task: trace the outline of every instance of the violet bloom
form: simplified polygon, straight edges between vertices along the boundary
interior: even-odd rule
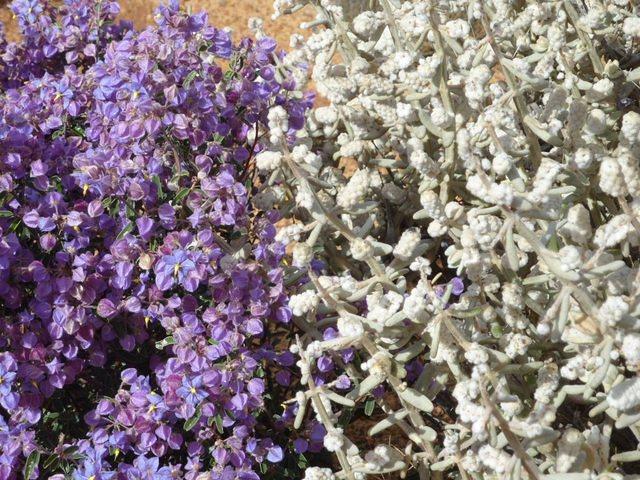
[[[198,405],[203,400],[208,396],[205,390],[201,388],[203,385],[203,381],[202,376],[197,376],[192,378],[184,377],[182,382],[182,386],[177,389],[176,393],[190,404],[194,406]]]
[[[11,392],[12,385],[14,380],[16,376],[16,372],[10,371],[4,363],[0,363],[0,395],[5,396]]]
[[[457,296],[460,295],[464,292],[465,288],[464,283],[461,277],[455,276],[451,281],[452,286],[453,284],[452,293]]]
[[[99,451],[90,451],[79,468],[73,473],[73,480],[110,480],[115,478],[115,472],[111,471],[104,471],[102,464],[102,457]]]
[[[133,467],[126,470],[126,480],[171,480],[171,471],[169,467],[159,467],[159,457],[152,457],[148,458],[140,455],[133,463]]]
[[[155,284],[160,290],[165,291],[173,287],[175,283],[182,284],[187,291],[195,291],[199,283],[199,279],[189,274],[196,271],[196,264],[185,250],[180,249],[174,251],[172,254],[163,256],[157,264],[154,269],[156,276]]]

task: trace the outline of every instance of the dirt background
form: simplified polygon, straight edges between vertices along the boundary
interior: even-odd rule
[[[220,28],[227,26],[233,28],[235,40],[243,35],[249,34],[247,26],[250,17],[261,17],[265,23],[265,31],[276,39],[282,48],[288,49],[289,38],[292,33],[303,33],[299,27],[300,23],[311,20],[314,16],[311,8],[308,7],[293,15],[281,17],[275,21],[271,19],[273,0],[183,0],[182,4],[194,12],[205,9],[209,14],[209,22]],[[161,0],[120,0],[121,12],[121,18],[132,20],[136,26],[140,28],[153,23],[153,12]],[[8,6],[10,2],[6,0],[0,0],[0,21],[4,23],[9,38],[13,40],[17,38],[16,26],[12,19],[12,14]]]

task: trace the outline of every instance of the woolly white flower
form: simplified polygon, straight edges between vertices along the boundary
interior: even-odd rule
[[[294,248],[292,254],[293,264],[297,266],[304,266],[308,264],[312,260],[313,256],[313,250],[308,244],[303,242],[304,243],[297,243]]]
[[[317,307],[319,300],[317,293],[311,290],[307,290],[299,294],[292,295],[289,299],[289,305],[291,309],[293,314],[297,316],[302,316],[313,309]]]
[[[385,445],[378,445],[372,450],[366,453],[364,459],[366,463],[367,468],[371,470],[379,470],[389,463],[392,457],[392,452],[389,446]]]
[[[346,317],[342,316],[337,319],[337,327],[339,334],[345,337],[358,336],[363,335],[364,329],[361,321],[354,317],[348,316]]]
[[[370,179],[368,172],[365,170],[357,170],[347,184],[337,195],[337,203],[339,206],[347,209],[352,208],[363,199],[369,189]]]
[[[449,21],[445,24],[445,28],[448,35],[452,38],[457,39],[461,39],[467,37],[470,31],[470,27],[468,23],[461,19],[458,19]]]
[[[607,400],[610,407],[623,412],[633,409],[640,404],[640,377],[636,377],[624,380],[611,389],[607,396]]]
[[[626,35],[633,37],[640,37],[640,17],[636,16],[632,16],[625,19],[623,25],[623,30]]]
[[[362,369],[369,372],[369,374],[380,379],[385,379],[389,375],[392,363],[391,362],[391,356],[388,352],[380,351],[375,353],[371,358],[361,365]]]
[[[623,320],[627,315],[629,313],[630,307],[626,300],[620,296],[609,296],[601,306],[599,310],[599,315],[602,320],[613,326]]]
[[[400,260],[405,261],[409,261],[414,257],[414,253],[421,240],[420,231],[416,228],[405,230],[402,235],[393,251],[394,256]]]
[[[256,165],[260,170],[267,171],[272,171],[279,167],[282,161],[282,155],[280,152],[265,150],[267,151],[260,152],[256,157]]]
[[[326,468],[314,467],[310,467],[305,470],[305,475],[303,480],[334,480],[335,476],[330,468]]]
[[[343,431],[341,428],[331,428],[326,434],[323,441],[324,447],[330,452],[334,452],[340,450],[344,444],[344,440]]]
[[[373,254],[373,247],[369,241],[365,239],[355,238],[351,243],[351,253],[352,257],[356,260],[363,261],[372,256]]]
[[[625,335],[622,342],[621,350],[622,354],[625,358],[627,366],[631,370],[636,370],[640,369],[640,334],[633,332]]]
[[[578,204],[571,207],[567,213],[567,223],[561,227],[561,232],[569,236],[575,243],[586,243],[592,235],[592,231],[590,218],[588,210],[581,204]]]
[[[469,350],[465,352],[465,359],[471,363],[477,365],[482,363],[486,363],[488,360],[488,355],[485,350],[475,343]]]

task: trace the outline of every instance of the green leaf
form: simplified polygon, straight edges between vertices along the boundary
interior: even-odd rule
[[[215,422],[218,432],[222,434],[224,431],[223,420],[220,414],[217,414],[215,417]]]
[[[498,338],[502,337],[503,333],[503,329],[501,325],[497,323],[492,323],[490,329],[491,333],[494,338]]]
[[[156,175],[155,174],[152,178],[153,181],[156,185],[158,189],[158,196],[159,200],[163,200],[165,199],[165,195],[163,191],[162,184],[160,178]]]
[[[187,76],[183,82],[183,88],[189,88],[189,87],[192,82],[199,74],[197,71],[191,71]]]
[[[24,477],[26,480],[30,479],[39,463],[40,459],[40,452],[36,450],[31,452],[26,461],[24,469]]]
[[[135,220],[138,216],[135,210],[134,205],[130,204],[132,203],[127,201],[126,208],[127,217],[132,220]]]
[[[115,217],[113,218],[117,217],[118,214],[120,210],[120,200],[115,200],[112,204],[109,211],[110,216]]]
[[[155,344],[156,349],[161,350],[170,345],[174,345],[176,343],[174,338],[173,336],[169,336],[164,339],[155,343],[157,344]]]
[[[60,463],[60,459],[59,455],[55,454],[51,454],[53,455],[48,456],[43,465],[44,470],[50,470],[54,471],[57,470]]]
[[[77,126],[73,126],[72,129],[74,132],[75,133],[82,137],[86,136],[85,135],[85,132],[81,127]]]
[[[260,471],[263,475],[264,474],[267,472],[268,468],[269,467],[265,464],[267,463],[262,463],[259,465]]]
[[[8,210],[0,210],[0,218],[5,218],[12,217],[14,213]]]
[[[184,426],[184,430],[186,431],[190,431],[197,423],[200,419],[201,417],[202,411],[200,407],[198,407],[195,412],[193,416],[185,422]]]
[[[208,341],[209,344],[214,345],[214,346],[219,344],[219,341],[216,340],[212,338],[209,338]]]
[[[186,187],[182,189],[181,189],[176,195],[174,199],[174,203],[178,203],[182,201],[190,192],[191,188]]]
[[[65,127],[64,126],[54,132],[53,133],[51,138],[54,140],[64,135],[65,131]]]
[[[16,231],[21,224],[21,219],[17,218],[19,219],[14,220],[10,226],[8,231],[12,233]]]
[[[134,222],[129,222],[122,230],[115,239],[119,240],[123,238],[132,231],[133,231],[134,226]]]
[[[371,416],[374,410],[375,406],[375,402],[372,398],[365,403],[365,407],[364,409],[365,415],[370,416]]]

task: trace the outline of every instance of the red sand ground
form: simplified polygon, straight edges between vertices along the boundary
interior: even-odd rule
[[[206,10],[209,14],[211,23],[220,27],[230,26],[236,33],[235,38],[248,33],[247,22],[250,17],[261,17],[265,22],[265,31],[276,38],[279,44],[284,48],[288,48],[288,43],[291,33],[300,32],[299,26],[301,22],[310,20],[313,16],[312,9],[308,8],[294,15],[282,17],[275,21],[271,20],[273,0],[183,0],[183,5],[193,11]],[[134,22],[137,27],[142,27],[153,22],[153,11],[161,0],[120,0],[122,11],[121,16]],[[0,0],[0,21],[5,23],[8,36],[12,39],[16,39],[16,29],[11,12],[8,7],[9,0]]]

